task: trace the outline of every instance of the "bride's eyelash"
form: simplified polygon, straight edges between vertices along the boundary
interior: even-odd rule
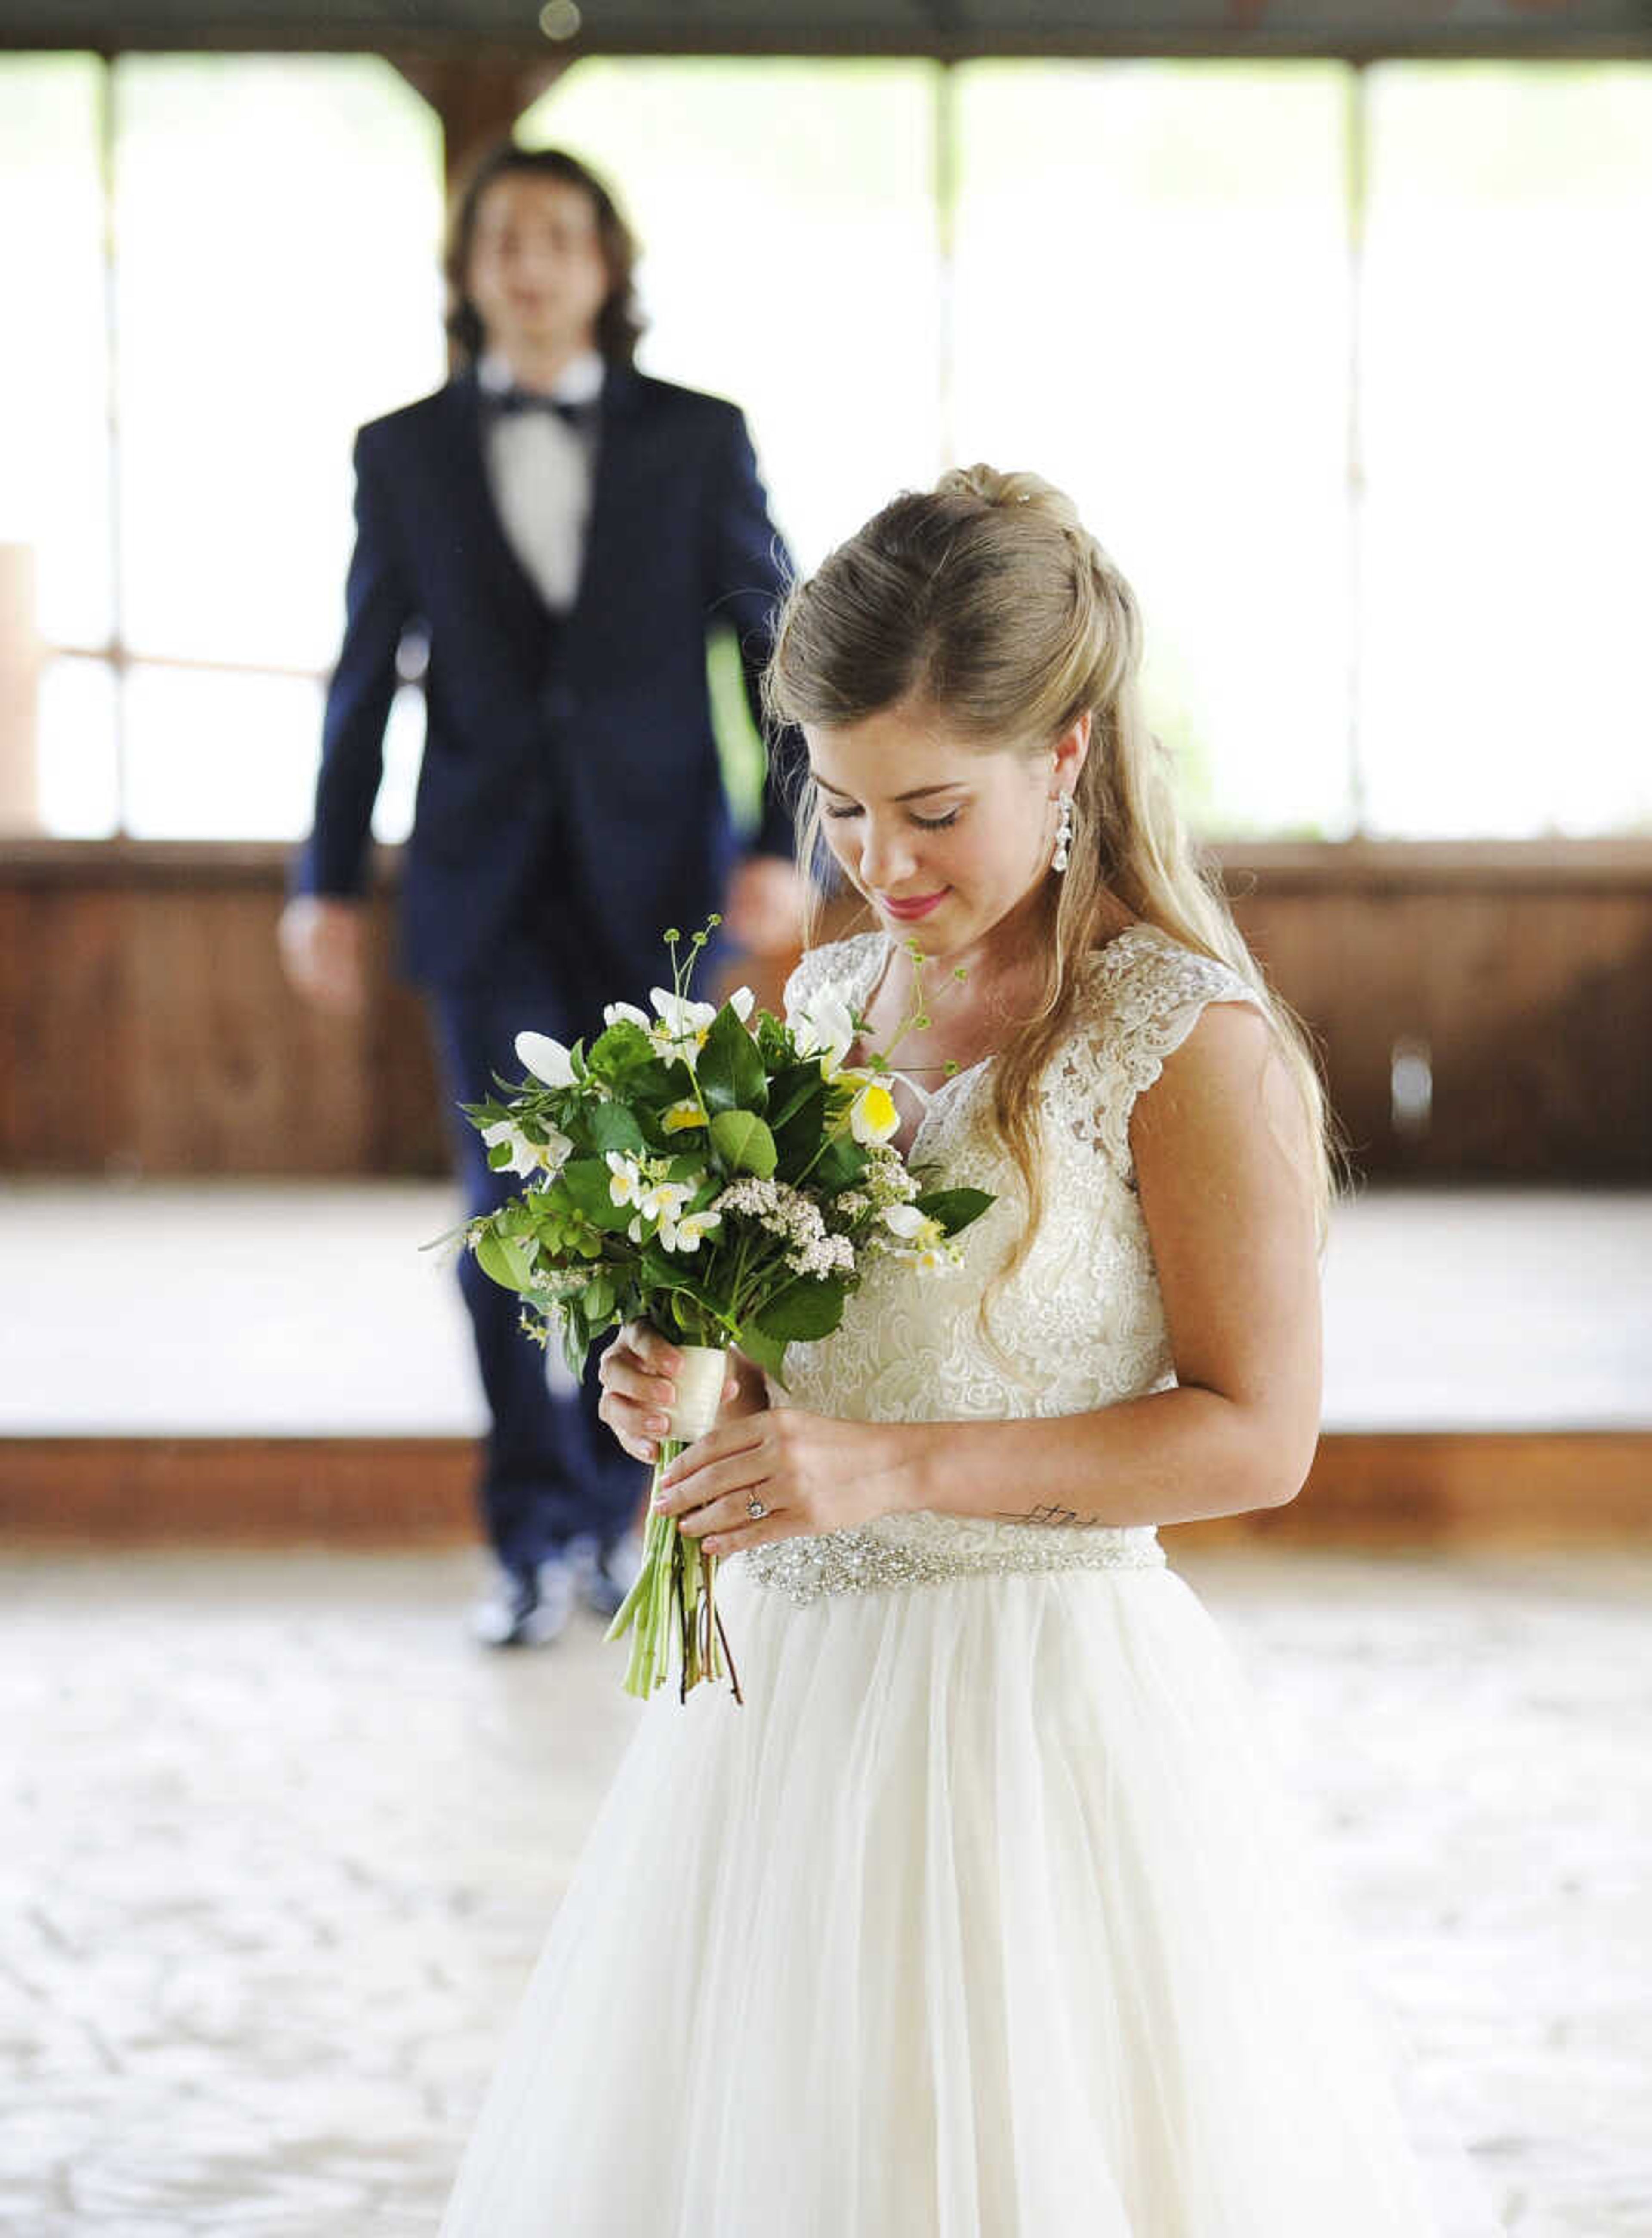
[[[920,828],[933,831],[946,829],[956,823],[961,812],[961,807],[956,807],[942,817],[931,819],[910,811],[910,821]],[[839,820],[860,813],[857,808],[829,808],[823,812],[829,820]]]

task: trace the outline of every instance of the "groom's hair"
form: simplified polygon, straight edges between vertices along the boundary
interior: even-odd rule
[[[526,149],[508,140],[486,149],[461,178],[450,203],[444,261],[447,294],[446,331],[462,362],[472,363],[486,346],[482,320],[466,295],[466,281],[480,203],[488,189],[504,176],[520,175],[545,179],[574,187],[588,196],[595,209],[598,242],[609,277],[609,290],[596,322],[596,346],[608,362],[630,365],[645,323],[636,300],[633,276],[638,246],[609,188],[580,160],[559,149]]]

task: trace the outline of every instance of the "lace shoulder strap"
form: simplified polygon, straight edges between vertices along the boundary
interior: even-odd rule
[[[839,996],[853,1008],[862,1006],[875,984],[884,951],[884,935],[876,930],[823,944],[806,951],[787,980],[783,992],[783,1010],[788,1023],[794,1023],[817,997],[827,991]]]
[[[1084,1025],[1054,1066],[1050,1100],[1056,1117],[1078,1137],[1105,1155],[1128,1185],[1135,1186],[1128,1130],[1134,1102],[1158,1078],[1166,1060],[1190,1034],[1207,1003],[1236,1001],[1263,1007],[1255,990],[1229,966],[1183,946],[1154,927],[1143,924],[1127,929],[1094,956]]]

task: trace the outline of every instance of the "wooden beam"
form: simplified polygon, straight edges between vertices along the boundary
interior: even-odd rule
[[[393,53],[388,57],[410,85],[438,114],[443,130],[446,180],[449,193],[472,162],[495,142],[510,136],[520,117],[570,66],[572,56],[549,51],[532,58],[508,50],[493,48],[463,56]]]
[[[457,1438],[21,1438],[0,1442],[0,1528],[14,1543],[293,1542],[307,1539],[430,1545],[464,1542],[478,1536],[472,1500],[477,1447]],[[1327,1434],[1306,1487],[1292,1504],[1250,1514],[1165,1528],[1166,1550],[1252,1542],[1276,1546],[1417,1548],[1652,1544],[1652,1429],[1589,1432]]]

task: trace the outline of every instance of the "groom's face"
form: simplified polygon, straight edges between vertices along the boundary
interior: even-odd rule
[[[597,209],[591,196],[576,183],[529,174],[507,172],[486,189],[476,212],[466,275],[466,293],[480,318],[489,347],[510,357],[514,350],[576,349],[590,346],[611,282],[598,230]]]
[[[827,843],[850,882],[868,897],[885,929],[937,957],[961,950],[981,938],[1028,897],[1049,870],[1057,818],[1054,757],[980,749],[949,734],[943,717],[931,710],[897,705],[849,726],[804,726]],[[921,905],[909,914],[900,904]]]

